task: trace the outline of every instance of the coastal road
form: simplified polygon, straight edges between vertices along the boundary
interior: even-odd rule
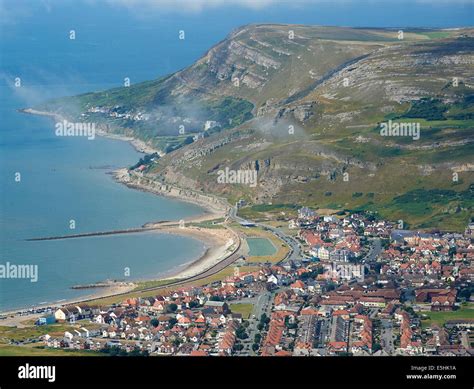
[[[220,261],[216,264],[204,271],[200,273],[190,277],[179,279],[179,281],[172,282],[162,286],[153,287],[142,289],[138,292],[142,292],[155,290],[164,289],[175,286],[182,285],[192,282],[201,280],[213,275],[217,273],[233,263],[242,256],[241,248],[241,240],[239,235],[238,238],[238,244],[234,251],[229,255],[225,258]],[[122,294],[127,294],[131,292],[121,293]]]
[[[164,289],[175,286],[178,286],[204,279],[217,273],[233,263],[241,257],[243,253],[241,251],[241,240],[239,235],[234,231],[227,227],[231,231],[238,236],[238,245],[233,253],[208,269],[196,275],[173,282],[162,286],[152,287],[140,290],[139,292],[144,292],[148,291]],[[301,259],[301,251],[300,244],[292,237],[288,236],[278,229],[277,228],[260,223],[254,223],[257,225],[270,231],[279,238],[290,246],[290,251],[284,261],[290,259]],[[232,207],[229,212],[229,217],[240,223],[249,221],[237,216],[237,207]],[[117,296],[129,294],[131,292],[126,292],[114,295]]]
[[[174,281],[164,285],[141,289],[136,293],[141,293],[149,291],[161,290],[177,286],[183,286],[186,284],[201,280],[213,275],[219,272],[239,259],[242,255],[241,239],[238,234],[231,230],[235,234],[238,239],[237,247],[223,259],[209,268],[193,276],[179,279],[178,281]],[[5,312],[6,315],[13,315],[15,316],[9,319],[17,320],[19,319],[24,320],[30,319],[34,313],[32,313],[26,317],[19,315],[15,312]],[[134,291],[127,291],[125,292],[116,293],[105,296],[106,298],[113,297],[126,296]],[[75,301],[75,303],[86,303],[90,301],[96,300],[99,298],[95,297],[93,298],[83,299]],[[54,304],[50,307],[58,307],[65,304]],[[4,324],[6,321],[0,322],[0,324]]]
[[[238,236],[238,247],[229,255],[216,264],[196,275],[178,280],[165,285],[141,289],[139,293],[157,290],[156,291],[178,286],[182,286],[189,283],[202,280],[219,272],[239,259],[243,255],[240,236],[234,231],[227,227],[231,231]],[[160,223],[156,223],[141,228],[113,231],[106,231],[64,236],[59,236],[35,238],[31,238],[27,240],[40,240],[63,239],[73,238],[85,236],[106,235],[120,233],[134,233],[160,229],[166,226],[175,225],[177,221],[165,221]],[[259,226],[271,232],[290,247],[288,255],[284,258],[282,262],[291,259],[301,259],[301,251],[300,244],[292,237],[288,236],[277,228],[260,223],[254,223]],[[249,221],[237,216],[237,207],[231,207],[228,214],[230,218],[240,223],[244,223]],[[128,295],[133,291],[128,291],[109,295],[106,297],[115,297]],[[90,301],[96,300],[96,298],[91,298],[76,301],[76,303],[86,303]],[[62,304],[50,306],[56,307]]]
[[[279,229],[275,227],[261,223],[255,222],[251,222],[254,224],[271,232],[286,244],[287,244],[290,250],[286,257],[282,262],[289,260],[301,260],[302,256],[300,243],[294,238],[286,234]],[[233,206],[230,210],[228,215],[232,219],[239,223],[250,223],[247,219],[242,218],[237,215],[237,207]]]

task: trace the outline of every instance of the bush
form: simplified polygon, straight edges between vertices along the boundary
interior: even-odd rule
[[[418,101],[413,102],[411,108],[401,117],[408,118],[422,118],[430,121],[437,120],[446,120],[443,114],[447,111],[448,107],[439,100],[425,98]]]

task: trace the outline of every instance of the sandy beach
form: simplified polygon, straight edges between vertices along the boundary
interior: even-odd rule
[[[186,236],[202,241],[207,248],[204,254],[198,259],[188,264],[183,265],[174,270],[171,270],[164,279],[183,279],[191,277],[201,273],[216,265],[224,258],[235,252],[240,244],[240,236],[228,228],[207,228],[193,227],[163,226],[163,231],[177,235]]]
[[[227,227],[219,228],[204,228],[192,226],[186,227],[180,227],[177,222],[165,222],[167,223],[150,224],[151,227],[156,228],[156,233],[166,233],[190,237],[202,241],[206,248],[204,254],[198,259],[186,264],[181,265],[167,272],[165,276],[157,279],[162,280],[172,279],[174,280],[181,279],[186,280],[190,278],[203,273],[219,264],[223,260],[236,253],[240,246],[240,237],[233,231]],[[77,304],[104,297],[108,297],[127,293],[133,291],[138,284],[131,282],[125,285],[121,282],[116,284],[112,283],[110,286],[91,289],[91,293],[87,295],[76,298],[43,305],[39,305],[34,309],[49,308],[56,308],[69,305]],[[2,312],[1,314],[8,317],[0,321],[0,325],[9,326],[17,326],[21,327],[21,322],[39,317],[44,315],[44,313],[29,313],[22,315],[17,315],[17,312],[26,312],[26,309],[18,309]]]
[[[203,208],[204,212],[201,216],[187,218],[182,221],[171,221],[159,223],[148,222],[144,226],[154,228],[159,233],[167,233],[190,237],[202,241],[206,248],[204,254],[198,259],[186,264],[181,265],[167,272],[166,276],[157,279],[181,279],[186,280],[204,273],[229,259],[233,255],[240,249],[240,238],[238,234],[225,225],[220,228],[205,228],[188,225],[192,223],[197,223],[226,217],[230,207],[226,201],[214,196],[159,183],[146,176],[138,175],[124,168],[113,172],[114,177],[117,182],[126,185],[131,188],[150,192],[159,195],[198,205]],[[135,282],[124,285],[118,284],[99,288],[91,289],[91,294],[73,299],[37,306],[36,309],[50,307],[54,308],[79,303],[90,300],[129,292],[136,288]],[[103,131],[98,131],[97,135],[129,142],[140,152],[153,153],[158,151],[141,141],[134,138],[107,133]],[[23,309],[16,309],[1,313],[10,317],[0,321],[0,325],[18,325],[22,321],[43,315],[43,313],[30,313],[26,315],[16,315],[16,312],[27,311]],[[29,109],[22,110],[23,113],[50,117],[56,120],[64,120],[64,118],[57,114]],[[222,263],[222,267],[228,266]]]
[[[128,286],[120,285],[94,289],[94,293],[77,298],[65,300],[60,302],[41,305],[36,306],[35,309],[39,309],[52,308],[54,313],[54,309],[63,306],[78,304],[90,300],[129,292],[136,288],[136,284],[130,282]],[[23,309],[20,308],[8,311],[0,312],[1,316],[7,316],[6,318],[0,321],[0,326],[11,326],[21,328],[27,326],[22,324],[22,322],[29,321],[44,316],[46,312],[36,313],[28,313],[28,309]],[[18,315],[17,312],[26,312],[22,315]]]
[[[190,237],[200,240],[207,246],[207,252],[197,260],[177,271],[173,271],[164,279],[189,278],[201,273],[214,266],[232,253],[236,247],[240,247],[240,238],[238,234],[225,225],[220,228],[206,228],[187,226],[191,223],[196,223],[223,218],[227,217],[230,207],[226,201],[217,197],[156,182],[150,178],[137,173],[130,172],[126,169],[119,169],[113,173],[116,181],[135,189],[143,190],[163,196],[198,205],[206,211],[203,215],[184,219],[180,228],[177,221],[157,223],[148,223],[144,226],[155,228],[167,232]]]

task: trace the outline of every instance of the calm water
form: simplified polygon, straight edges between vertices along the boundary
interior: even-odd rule
[[[19,114],[16,109],[32,105],[50,98],[119,86],[127,76],[132,83],[154,78],[177,70],[190,64],[233,29],[246,23],[293,23],[331,25],[386,27],[414,26],[433,27],[472,26],[473,2],[436,2],[432,5],[421,2],[326,2],[306,3],[289,6],[278,4],[256,9],[237,6],[206,7],[206,0],[202,10],[175,12],[166,7],[126,6],[110,6],[111,2],[89,1],[66,2],[55,0],[44,2],[7,0],[0,9],[0,263],[39,264],[39,282],[31,283],[27,280],[0,280],[0,310],[69,298],[86,293],[68,289],[73,284],[99,281],[109,278],[123,278],[124,268],[129,266],[132,278],[152,277],[199,256],[203,249],[202,244],[194,240],[166,235],[146,234],[45,242],[24,242],[27,237],[63,234],[138,226],[152,220],[183,218],[202,213],[198,207],[132,190],[117,184],[106,173],[114,168],[131,165],[140,157],[127,143],[103,139],[55,138],[53,123],[47,119]],[[186,40],[177,40],[179,30],[185,30]],[[69,40],[69,30],[76,30],[76,40]],[[14,87],[15,77],[21,77],[21,87]],[[75,221],[76,230],[69,230],[70,219]],[[15,172],[21,173],[21,182],[15,182]]]
[[[168,235],[150,234],[119,235],[101,238],[84,238],[72,240],[35,242],[24,242],[24,238],[33,237],[115,229],[139,226],[148,221],[178,219],[203,213],[198,207],[127,188],[114,182],[107,172],[114,167],[128,166],[140,157],[128,143],[100,138],[93,141],[74,138],[58,138],[53,135],[51,122],[46,119],[5,111],[8,103],[1,108],[5,119],[2,124],[0,177],[2,190],[0,200],[0,263],[37,264],[39,268],[39,281],[31,284],[28,280],[0,280],[1,309],[54,301],[91,292],[67,289],[74,284],[99,281],[109,278],[124,279],[124,267],[130,268],[130,278],[151,277],[198,257],[204,249],[202,244],[196,240]],[[21,182],[15,182],[15,172],[21,172]],[[70,220],[75,220],[75,230],[70,229]]]

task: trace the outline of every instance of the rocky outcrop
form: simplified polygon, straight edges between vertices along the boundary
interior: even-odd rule
[[[141,174],[123,169],[114,172],[114,178],[118,181],[130,187],[147,191],[168,197],[175,198],[202,206],[206,208],[210,208],[220,212],[227,212],[229,209],[229,205],[226,200],[213,195],[203,193],[196,190],[183,188],[178,186],[167,183],[160,182],[156,177]]]
[[[315,114],[314,112],[316,107],[316,101],[310,101],[312,102],[307,102],[293,106],[289,107],[281,108],[278,112],[275,119],[278,120],[283,118],[288,119],[295,119],[299,122],[303,124]]]

